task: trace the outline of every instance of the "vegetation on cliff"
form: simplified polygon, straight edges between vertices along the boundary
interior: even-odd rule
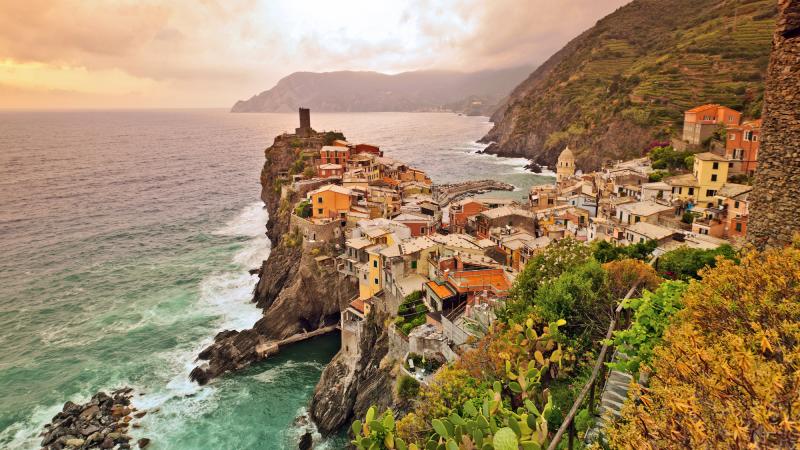
[[[497,142],[489,150],[500,154],[528,156],[540,163],[552,165],[560,151],[568,144],[577,155],[579,167],[590,168],[598,165],[605,160],[638,156],[654,138],[666,138],[680,131],[683,111],[697,105],[716,102],[741,110],[749,117],[760,117],[763,92],[763,79],[768,61],[776,8],[775,0],[748,0],[735,2],[720,0],[636,0],[601,20],[554,55],[513,92],[506,107],[493,115],[496,125],[484,140]]]
[[[692,282],[682,300],[686,308],[679,312],[664,334],[664,343],[655,347],[652,357],[650,387],[641,387],[639,401],[629,403],[623,411],[623,420],[610,431],[611,444],[617,448],[795,448],[800,438],[800,372],[798,368],[800,355],[800,245],[787,248],[749,253],[738,263],[733,260],[721,260],[717,268],[701,272],[703,282]]]
[[[800,314],[800,241],[790,248],[740,254],[727,247],[714,251],[671,251],[661,257],[691,267],[680,280],[663,280],[650,265],[635,259],[614,259],[602,265],[597,261],[598,247],[567,240],[544,250],[519,276],[505,309],[498,311],[500,318],[479,341],[456,362],[441,369],[430,384],[421,387],[409,411],[383,428],[359,422],[354,425],[355,443],[358,448],[544,449],[585,382],[601,341],[596,328],[609,321],[608,310],[638,280],[643,294],[624,303],[623,307],[631,312],[622,330],[612,336],[613,345],[628,356],[611,364],[612,368],[649,377],[650,387],[634,385],[635,396],[626,403],[623,418],[609,431],[612,448],[738,448],[753,445],[785,449],[800,441],[797,407],[800,393],[797,370]],[[584,433],[596,419],[585,408],[576,416],[576,430]],[[559,315],[570,316],[567,320],[548,321]],[[392,414],[384,411],[381,421]]]

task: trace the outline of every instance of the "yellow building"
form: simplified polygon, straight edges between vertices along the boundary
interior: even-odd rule
[[[672,188],[672,198],[692,202],[701,207],[714,207],[716,193],[726,182],[728,174],[728,162],[724,157],[707,152],[695,154],[692,173],[669,178],[665,180]]]
[[[567,146],[558,157],[556,170],[557,178],[557,182],[563,181],[573,176],[575,173],[576,168],[575,157],[572,151]]]
[[[312,218],[317,219],[344,219],[350,209],[352,203],[353,191],[350,189],[335,185],[326,185],[316,190],[309,192],[307,197],[311,203],[312,211]]]

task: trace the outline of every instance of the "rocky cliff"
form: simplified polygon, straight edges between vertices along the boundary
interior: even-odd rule
[[[779,0],[780,12],[774,36],[766,86],[762,142],[759,151],[759,161],[752,193],[750,197],[751,207],[750,221],[748,227],[748,239],[759,247],[789,245],[795,233],[800,232],[800,216],[797,211],[797,201],[800,195],[800,2],[796,0]]]
[[[353,417],[363,417],[371,405],[377,405],[380,409],[392,405],[393,379],[390,363],[386,357],[389,350],[389,340],[385,329],[380,325],[385,317],[375,318],[372,314],[364,323],[357,348],[349,352],[341,350],[325,369],[315,389],[309,412],[321,433],[326,434],[332,433],[349,424]]]
[[[763,79],[767,64],[776,9],[774,0],[731,2],[719,0],[634,0],[603,19],[569,43],[541,66],[514,90],[502,107],[493,116],[495,126],[482,141],[493,142],[487,152],[507,156],[525,156],[540,164],[553,165],[560,151],[567,145],[576,153],[579,168],[594,169],[606,160],[639,156],[650,141],[675,135],[682,127],[683,111],[699,104],[720,103],[741,110],[749,117],[760,116]]]
[[[325,134],[316,133],[306,139],[288,135],[278,136],[265,153],[266,160],[261,174],[262,198],[269,213],[267,232],[272,243],[270,255],[258,271],[260,280],[255,288],[253,301],[264,310],[264,316],[250,329],[241,331],[225,330],[216,335],[214,343],[200,353],[199,359],[205,361],[191,372],[190,377],[199,383],[204,384],[223,373],[240,369],[277,351],[276,342],[296,334],[312,331],[338,322],[340,312],[357,293],[356,283],[339,275],[331,265],[319,266],[314,256],[333,252],[332,248],[323,246],[313,249],[303,245],[302,238],[294,234],[290,227],[291,206],[300,200],[301,194],[283,188],[282,181],[288,173],[303,171],[302,149],[319,148],[325,143]]]
[[[489,115],[498,104],[532,70],[528,65],[506,69],[490,70],[467,73],[451,71],[414,71],[390,75],[376,72],[360,71],[341,71],[320,73],[308,72],[296,72],[283,78],[272,88],[245,100],[238,101],[232,108],[231,112],[294,112],[299,107],[308,107],[317,112],[423,111],[445,109],[471,114]]]

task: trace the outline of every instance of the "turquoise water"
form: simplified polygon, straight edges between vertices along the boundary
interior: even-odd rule
[[[263,234],[267,217],[258,200],[263,151],[277,133],[296,127],[294,114],[229,114],[220,110],[154,111],[0,112],[0,306],[0,448],[38,448],[38,432],[66,400],[85,401],[96,391],[128,385],[137,389],[136,406],[159,410],[146,416],[134,437],[150,437],[154,449],[293,449],[304,426],[294,422],[303,412],[323,367],[338,350],[338,337],[328,336],[297,345],[276,357],[201,388],[187,380],[195,356],[220,330],[249,328],[261,315],[249,301],[256,278],[246,273],[269,255],[269,242]],[[486,119],[445,114],[328,114],[311,116],[316,129],[342,129],[351,140],[379,143],[388,154],[426,169],[437,182],[490,177],[506,180],[520,187],[513,195],[522,197],[529,186],[547,179],[521,171],[522,161],[473,154],[483,146],[473,143],[490,128]],[[341,441],[329,441],[327,447],[340,448]]]

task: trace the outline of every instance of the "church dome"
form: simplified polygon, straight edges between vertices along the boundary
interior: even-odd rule
[[[568,145],[560,154],[558,158],[559,161],[575,161],[575,157],[573,153],[569,148]]]

